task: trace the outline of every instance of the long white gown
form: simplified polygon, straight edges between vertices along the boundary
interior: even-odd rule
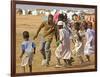
[[[95,35],[94,30],[90,29],[87,29],[85,36],[86,34],[86,42],[84,50],[84,55],[90,55],[94,53],[94,36],[95,38],[94,33]]]
[[[70,43],[70,38],[69,37],[70,35],[68,30],[64,29],[60,29],[59,31],[60,41],[61,39],[62,43],[60,43],[55,52],[55,54],[57,58],[66,59],[70,59],[71,57]]]

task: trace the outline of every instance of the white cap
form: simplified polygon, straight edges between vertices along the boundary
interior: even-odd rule
[[[63,21],[58,21],[57,25],[63,25]]]

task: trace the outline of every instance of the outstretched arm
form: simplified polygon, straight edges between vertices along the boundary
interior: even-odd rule
[[[54,31],[54,27],[53,27],[43,36],[46,37],[47,36]]]
[[[32,42],[33,53],[35,54],[36,50],[36,46],[34,42]]]
[[[20,56],[20,58],[22,58],[25,52],[24,50],[23,50]]]
[[[20,56],[20,58],[22,58],[25,52],[25,46],[23,45],[20,47],[22,48],[22,52]]]
[[[58,33],[59,35],[56,23],[54,27],[55,35],[56,43],[58,40]]]
[[[42,23],[38,29],[35,36],[33,37],[34,41],[37,37],[40,31],[44,26],[44,23]]]
[[[36,52],[36,47],[34,47],[34,55]]]

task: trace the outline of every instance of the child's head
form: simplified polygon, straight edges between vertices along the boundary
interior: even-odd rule
[[[49,14],[48,19],[48,24],[51,25],[53,24],[53,15]]]
[[[63,21],[64,17],[64,15],[63,14],[59,14],[58,21]]]
[[[29,38],[29,32],[28,31],[24,31],[23,34],[23,38],[26,40],[30,39]]]

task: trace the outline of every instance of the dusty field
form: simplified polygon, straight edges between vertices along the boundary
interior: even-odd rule
[[[41,31],[37,39],[33,41],[36,43],[37,48],[36,53],[34,57],[33,69],[33,72],[42,72],[46,71],[44,72],[49,71],[58,71],[67,70],[65,71],[71,70],[75,70],[86,69],[90,69],[90,68],[94,69],[95,67],[94,63],[95,63],[94,59],[94,55],[91,56],[91,61],[90,63],[86,63],[82,65],[80,63],[79,65],[79,60],[75,57],[74,56],[75,60],[75,61],[71,67],[65,67],[59,68],[55,68],[56,62],[55,53],[54,55],[56,47],[55,40],[54,38],[53,41],[51,45],[52,55],[50,65],[49,67],[45,67],[41,66],[41,63],[42,57],[39,51],[40,47],[40,37],[42,33],[42,31]],[[42,16],[20,16],[16,15],[16,72],[18,73],[22,73],[23,71],[20,65],[20,61],[21,61],[19,57],[21,53],[21,49],[20,46],[21,48],[21,43],[23,40],[22,36],[22,32],[26,30],[29,31],[30,35],[31,40],[32,39],[38,28],[42,21],[43,21]],[[26,67],[28,73],[29,70],[28,67],[27,69]],[[86,62],[85,56],[84,59]],[[72,43],[71,46],[72,47],[73,47]],[[62,63],[63,65],[63,60]]]

